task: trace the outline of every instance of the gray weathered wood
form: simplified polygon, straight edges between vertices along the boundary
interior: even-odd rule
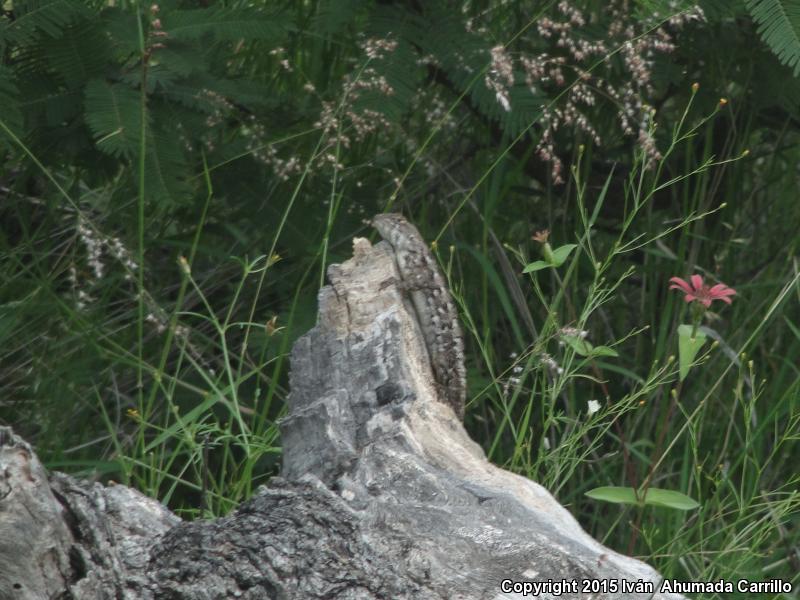
[[[622,579],[660,582],[660,576],[649,566],[603,547],[584,532],[572,516],[542,486],[490,464],[477,444],[470,440],[451,407],[435,400],[435,383],[421,328],[401,291],[391,245],[355,240],[353,259],[329,269],[331,284],[319,292],[319,323],[293,346],[289,412],[282,424],[283,473],[227,517],[211,521],[183,522],[157,503],[125,487],[83,483],[58,473],[47,477],[31,449],[7,429],[0,429],[0,598],[87,598],[254,599],[473,599],[522,597],[500,592],[500,580]],[[593,596],[644,600],[650,594],[619,594]],[[678,598],[657,593],[653,598]]]

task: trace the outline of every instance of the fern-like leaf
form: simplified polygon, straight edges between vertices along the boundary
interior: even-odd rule
[[[132,158],[138,151],[138,146],[141,133],[140,102],[139,92],[122,84],[110,84],[98,79],[89,82],[85,91],[85,119],[90,129],[95,136],[98,149],[112,156]]]
[[[189,189],[185,181],[188,169],[180,147],[178,136],[165,133],[155,126],[152,130],[148,130],[145,161],[145,189],[147,197],[153,201],[153,205],[156,211],[162,214],[168,214],[170,208],[191,196]]]
[[[272,14],[251,9],[234,9],[228,7],[174,11],[165,16],[163,29],[169,35],[168,39],[183,40],[197,39],[209,35],[219,40],[257,39],[275,41],[283,40],[289,23],[282,14]]]
[[[30,0],[13,3],[13,20],[6,18],[0,20],[0,46],[7,44],[31,44],[40,34],[44,34],[57,39],[68,26],[78,20],[92,15],[84,3],[71,0]]]
[[[47,37],[42,40],[41,45],[42,52],[48,64],[68,88],[82,87],[89,80],[99,76],[103,73],[110,51],[107,38],[96,22],[84,21],[79,24],[70,26],[63,31],[61,36],[56,38]]]
[[[762,39],[782,63],[793,69],[795,77],[800,73],[800,0],[747,0],[746,5],[753,19],[758,25],[758,32]]]
[[[351,26],[358,23],[357,19],[371,6],[361,0],[323,0],[318,4],[316,13],[313,19],[313,29],[323,35],[329,35],[338,34],[345,30],[348,25]]]
[[[23,116],[19,106],[19,91],[14,81],[13,72],[7,67],[0,65],[0,104],[3,108],[1,119],[5,128],[0,129],[0,146],[5,145],[9,147],[13,146],[5,132],[6,127],[17,137],[22,137],[23,120]]]

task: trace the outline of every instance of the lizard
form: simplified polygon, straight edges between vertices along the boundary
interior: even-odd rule
[[[422,332],[436,384],[438,399],[451,407],[459,418],[463,420],[466,397],[466,371],[464,363],[464,342],[457,311],[446,281],[433,255],[416,227],[398,213],[385,213],[374,216],[370,223],[393,248],[397,268],[402,279],[401,291],[408,294]]]

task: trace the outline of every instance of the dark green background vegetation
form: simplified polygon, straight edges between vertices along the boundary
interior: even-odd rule
[[[131,484],[187,515],[226,513],[278,470],[281,444],[276,424],[287,399],[288,350],[316,321],[316,295],[328,264],[348,259],[353,235],[372,235],[362,220],[386,209],[402,211],[432,241],[457,297],[467,332],[469,393],[466,427],[495,463],[547,485],[593,535],[618,550],[639,555],[671,577],[694,580],[782,577],[800,586],[798,459],[800,391],[800,200],[800,2],[787,0],[684,3],[655,1],[450,2],[446,1],[106,2],[57,1],[3,2],[0,23],[0,419],[33,442],[49,467]],[[738,290],[732,306],[714,304],[703,325],[717,338],[683,383],[677,378],[677,326],[691,320],[680,294],[668,290],[668,278],[697,273]],[[604,504],[584,495],[596,486],[640,486],[643,482],[692,496],[701,508],[685,512]],[[553,245],[579,244],[564,265],[523,276],[524,265],[540,257],[534,232],[546,229]],[[618,356],[587,356],[564,338],[566,326],[586,330],[591,344],[612,347]],[[587,415],[588,400],[601,402],[600,412]]]

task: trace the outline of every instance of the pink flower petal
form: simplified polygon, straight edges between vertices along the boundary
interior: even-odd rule
[[[724,284],[720,283],[710,286],[705,284],[702,276],[695,274],[689,277],[690,283],[685,280],[678,277],[673,277],[668,281],[672,284],[668,289],[675,289],[684,292],[684,300],[688,303],[695,301],[700,303],[707,308],[712,304],[714,300],[720,300],[728,304],[731,304],[730,296],[734,296],[738,292]]]
[[[682,279],[678,277],[672,277],[669,281],[673,283],[669,289],[678,289],[682,290],[687,293],[691,293],[693,291],[687,282]]]
[[[728,287],[724,284],[715,284],[710,290],[710,294],[713,296],[720,296],[735,295],[736,291],[733,289]]]

